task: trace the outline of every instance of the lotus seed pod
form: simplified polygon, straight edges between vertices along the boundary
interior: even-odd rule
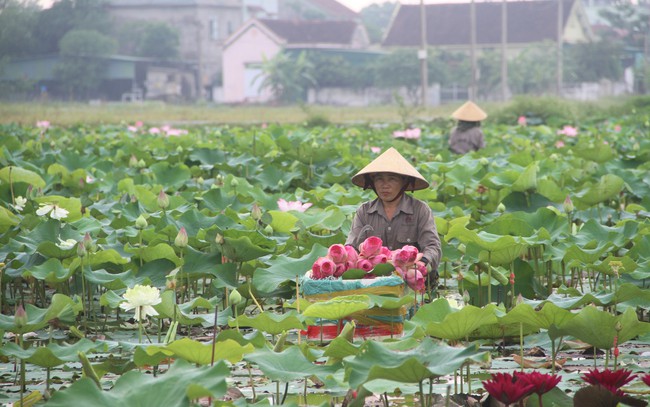
[[[272,226],[271,225],[267,225],[264,229],[265,234],[268,235],[272,235],[274,231]]]
[[[489,160],[485,157],[482,157],[479,161],[479,163],[483,166],[487,166],[489,164]]]
[[[505,205],[503,203],[499,203],[499,205],[497,207],[497,212],[504,213],[506,209]]]
[[[142,159],[140,159],[137,164],[138,168],[145,168],[146,166],[146,162]]]
[[[147,221],[146,220],[143,215],[141,215],[136,219],[135,224],[136,228],[141,230],[147,227],[148,225]]]

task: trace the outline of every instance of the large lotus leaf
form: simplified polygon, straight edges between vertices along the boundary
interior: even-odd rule
[[[8,166],[0,169],[0,180],[7,184],[21,182],[32,185],[36,188],[44,188],[46,184],[42,177],[38,174],[34,172],[20,167],[12,166]]]
[[[289,212],[285,212],[273,210],[267,212],[271,215],[272,220],[270,224],[274,231],[280,233],[290,233],[294,228],[298,220],[298,218],[293,214]]]
[[[472,244],[479,248],[478,257],[480,261],[488,261],[493,265],[503,265],[511,263],[514,259],[518,257],[527,249],[528,245],[521,237],[507,235],[503,236],[485,232],[478,232],[468,229],[461,225],[454,225],[445,237],[446,242],[456,237],[468,246]]]
[[[518,217],[514,214],[504,214],[483,229],[484,232],[503,236],[503,235],[524,236],[531,236],[535,231],[531,225],[522,217]]]
[[[190,246],[185,249],[183,269],[182,267],[183,274],[188,274],[193,277],[196,278],[204,276],[223,276],[225,281],[232,282],[232,280],[226,275],[237,266],[232,263],[221,263],[221,257],[219,252],[204,252],[196,250]]]
[[[615,316],[608,312],[599,310],[592,306],[587,306],[580,311],[563,329],[566,333],[595,347],[601,349],[609,349],[613,347],[615,337],[618,337],[618,344],[621,344],[640,335],[650,332],[650,323],[644,322],[640,322],[634,309],[628,308],[620,315]],[[617,324],[621,327],[621,331],[616,330]]]
[[[223,232],[225,242],[222,246],[222,252],[224,256],[236,262],[243,262],[253,260],[271,254],[275,251],[276,246],[276,242],[256,231],[251,231],[230,229]]]
[[[129,263],[129,259],[125,258],[119,253],[116,250],[110,249],[106,250],[103,250],[88,254],[87,259],[84,263],[93,266],[101,265],[109,263],[109,264],[122,265]]]
[[[164,185],[168,188],[177,188],[183,186],[187,181],[191,179],[191,173],[188,167],[184,164],[170,165],[167,161],[163,161],[154,164],[149,167],[154,174],[158,183]]]
[[[340,335],[333,340],[328,344],[322,356],[329,358],[328,363],[331,361],[339,361],[348,356],[355,356],[359,354],[362,350],[362,345],[355,345],[345,338]]]
[[[507,188],[510,189],[520,176],[521,172],[520,170],[510,169],[506,169],[496,173],[492,173],[486,174],[481,181],[481,183],[489,188],[498,190]]]
[[[218,163],[225,162],[226,158],[226,155],[223,149],[209,148],[195,148],[189,153],[189,157],[191,160],[200,162],[202,164],[212,166]]]
[[[129,406],[150,406],[157,405],[169,407],[188,407],[193,405],[192,401],[202,397],[220,398],[227,392],[227,384],[226,380],[230,375],[230,370],[225,362],[220,362],[212,366],[197,367],[181,359],[176,361],[166,373],[155,377],[138,371],[130,371],[120,377],[110,391],[101,391],[90,378],[82,378],[64,390],[57,391],[47,403],[54,407],[68,407],[74,405],[81,405],[98,407]]]
[[[271,335],[277,335],[292,329],[303,329],[305,328],[304,324],[295,312],[290,312],[282,314],[278,314],[266,311],[252,317],[245,315],[238,316],[236,321],[234,320],[229,320],[228,323],[231,327],[239,326],[240,327],[251,327]]]
[[[207,229],[216,224],[218,217],[207,216],[200,212],[194,208],[191,208],[186,211],[177,219],[177,223],[185,228],[187,233],[190,238],[198,238],[201,231]]]
[[[551,326],[561,327],[570,322],[576,315],[550,302],[546,302],[540,310],[536,310],[530,305],[526,303],[522,303],[517,305],[504,316],[498,319],[499,324],[505,325],[524,324],[539,329],[544,329],[548,330]]]
[[[431,322],[426,325],[425,331],[428,335],[439,338],[449,340],[462,340],[466,339],[477,329],[481,326],[496,323],[497,321],[497,312],[495,304],[488,304],[487,306],[480,308],[470,305],[464,307],[459,310],[448,315],[440,322]]]
[[[43,280],[48,283],[60,283],[69,279],[73,273],[74,269],[64,267],[60,261],[60,260],[52,258],[48,260],[40,265],[29,267],[21,274],[25,277],[32,277],[38,280]]]
[[[74,222],[82,218],[82,214],[81,209],[82,207],[80,199],[75,197],[66,197],[54,195],[50,195],[48,196],[43,196],[35,198],[34,197],[34,201],[39,204],[55,204],[59,207],[65,209],[69,212],[67,216],[62,221],[69,222]],[[49,217],[50,213],[43,216]]]
[[[219,213],[228,207],[235,206],[238,202],[235,196],[226,194],[222,189],[211,189],[201,195],[200,209],[204,207],[216,213]],[[217,222],[217,223],[221,228],[231,227],[235,224],[233,221],[232,225],[228,225]],[[220,218],[227,220],[224,216]]]
[[[214,347],[212,343],[205,343],[193,340],[189,338],[184,338],[174,341],[165,346],[150,345],[145,348],[146,353],[150,355],[154,355],[161,352],[168,356],[174,356],[198,365],[204,365],[223,360],[227,360],[233,364],[241,361],[244,355],[251,352],[256,348],[251,344],[241,345],[235,341],[230,339],[222,341],[216,343]]]
[[[187,325],[199,325],[206,322],[205,314],[200,314],[186,313],[181,310],[177,304],[174,298],[175,293],[170,290],[162,291],[161,298],[161,302],[153,307],[159,313],[158,318],[175,318],[180,324]],[[213,313],[206,316],[210,318],[211,324],[213,321]]]
[[[329,230],[331,231],[338,230],[348,219],[346,215],[341,209],[334,207],[328,207],[325,211],[321,212],[314,211],[302,212],[295,212],[296,218],[297,216],[303,226],[308,229],[313,228],[317,230]]]
[[[637,269],[638,265],[628,256],[620,257],[615,257],[611,255],[605,259],[596,263],[591,265],[593,269],[599,272],[607,275],[614,276],[616,273],[621,274],[625,273],[625,274],[633,272]],[[621,267],[615,273],[611,263],[621,263]]]
[[[313,264],[318,258],[326,255],[328,249],[318,244],[313,244],[311,252],[300,258],[294,258],[287,256],[282,256],[271,260],[271,266],[266,269],[257,269],[254,274],[253,281],[254,286],[259,290],[265,292],[269,292],[274,290],[287,281],[295,281],[297,277],[304,275],[307,270],[310,270]]]
[[[322,379],[337,372],[341,367],[340,363],[329,365],[316,364],[309,361],[297,346],[292,346],[279,353],[267,348],[258,349],[256,352],[245,355],[244,359],[256,365],[262,371],[265,376],[274,381],[286,382],[303,379],[314,375]]]
[[[97,270],[84,270],[84,274],[87,280],[91,283],[100,285],[110,290],[123,289],[136,284],[135,281],[133,284],[129,284],[133,279],[134,272],[130,270],[120,273],[111,273],[102,268]]]
[[[554,202],[561,202],[565,199],[567,195],[567,191],[562,189],[554,179],[546,177],[538,179],[537,188],[538,193],[543,196]]]
[[[569,267],[589,265],[596,263],[601,257],[603,255],[611,249],[613,245],[607,241],[600,241],[602,242],[597,242],[599,246],[592,249],[584,249],[575,245],[570,246],[565,252],[563,260],[567,265]]]
[[[232,340],[238,343],[243,346],[248,344],[252,344],[256,348],[260,348],[265,347],[268,343],[264,333],[256,330],[245,335],[244,335],[239,331],[235,329],[230,329],[226,330],[222,330],[217,336],[217,342],[228,340]]]
[[[37,251],[46,257],[51,258],[63,259],[71,257],[77,255],[76,246],[70,249],[64,250],[57,246],[54,242],[49,241],[45,241],[38,244]]]
[[[452,374],[467,363],[487,363],[490,359],[489,352],[479,352],[478,346],[472,345],[465,348],[452,347],[436,343],[430,338],[425,338],[418,347],[406,351],[402,350],[396,351],[389,349],[385,344],[374,341],[367,341],[365,351],[353,358],[347,358],[345,362],[346,373],[349,377],[350,388],[357,388],[370,380],[379,379],[386,379],[406,383],[419,383],[426,379]]]
[[[555,305],[564,309],[576,309],[584,305],[591,304],[606,307],[632,301],[638,302],[641,306],[650,303],[650,292],[631,283],[621,284],[616,291],[605,290],[591,293],[583,294],[574,288],[569,289],[559,290],[557,294],[553,294],[543,301],[526,301],[535,307],[542,302],[550,301]]]
[[[0,233],[3,233],[20,223],[20,219],[8,209],[4,207],[0,207]]]
[[[424,327],[432,322],[440,323],[444,320],[446,316],[456,311],[454,308],[452,308],[446,298],[438,298],[431,302],[420,307],[410,321],[420,326]]]
[[[520,174],[512,185],[511,190],[518,192],[523,192],[535,190],[537,187],[537,176],[538,166],[536,162],[533,162],[520,172]]]
[[[370,309],[372,306],[370,299],[367,295],[349,295],[345,296],[341,296],[325,301],[320,301],[313,304],[303,311],[303,315],[307,317],[312,317],[333,320],[339,320],[359,311]]]
[[[574,237],[577,244],[583,246],[594,245],[594,242],[601,242],[603,241],[610,242],[618,247],[623,247],[627,245],[629,241],[635,238],[638,234],[639,223],[635,221],[623,221],[619,226],[611,227],[606,226],[594,219],[588,219],[585,223]]]
[[[73,344],[66,344],[60,345],[56,343],[51,343],[46,346],[34,347],[27,349],[23,349],[15,343],[5,343],[0,350],[0,354],[11,357],[15,357],[24,360],[29,363],[37,365],[46,368],[52,368],[68,362],[74,362],[78,361],[78,352],[87,353],[91,351],[104,351],[107,344],[97,343],[87,339],[83,338]]]
[[[25,304],[25,309],[27,316],[27,322],[24,326],[20,327],[16,325],[14,316],[4,315],[0,314],[0,330],[10,331],[18,334],[36,331],[47,326],[49,322],[55,318],[64,323],[73,323],[78,313],[81,309],[81,305],[75,302],[69,297],[65,295],[57,293],[52,296],[51,303],[49,307],[45,309],[38,308],[30,304]]]
[[[274,191],[282,190],[279,185],[281,180],[284,185],[290,185],[293,180],[301,176],[301,173],[297,171],[292,171],[285,167],[267,166],[256,178],[262,187],[262,188]]]
[[[371,307],[373,306],[389,310],[400,309],[403,305],[408,307],[414,305],[414,296],[411,294],[400,297],[396,297],[379,295],[375,295],[369,294],[368,296],[370,300]]]
[[[617,197],[624,187],[624,181],[618,176],[611,174],[606,174],[600,178],[599,183],[586,185],[583,189],[573,195],[576,206],[580,209],[595,205],[602,202],[606,202]]]
[[[449,220],[439,217],[434,218],[439,235],[446,235],[451,227],[458,224],[464,227],[470,222],[471,218],[468,214],[468,216],[463,216],[454,218]]]
[[[483,247],[472,242],[466,244],[466,255],[471,258],[487,263],[493,266],[501,265],[508,266],[526,252],[528,245],[518,241],[508,236],[499,240],[502,246],[498,247],[492,245],[493,249],[491,250],[487,250]]]
[[[144,248],[142,255],[143,260],[146,262],[163,259],[173,262],[176,266],[180,266],[181,262],[180,258],[176,254],[174,249],[168,244],[164,243],[160,243],[154,246],[148,246]]]
[[[597,163],[605,163],[611,160],[617,155],[610,145],[603,142],[598,142],[594,143],[593,140],[582,139],[571,149],[576,156],[589,161],[593,161]]]

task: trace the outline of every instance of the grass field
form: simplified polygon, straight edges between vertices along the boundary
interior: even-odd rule
[[[410,121],[414,119],[429,120],[440,117],[447,117],[460,103],[432,107],[425,109],[412,107],[384,106],[369,107],[301,106],[231,106],[204,104],[184,105],[175,105],[152,102],[143,103],[107,103],[96,105],[73,103],[0,103],[0,123],[15,123],[33,125],[36,121],[47,120],[56,125],[67,126],[80,123],[91,124],[130,123],[142,121],[152,124],[159,123],[176,124],[254,124],[274,122],[279,123],[300,123],[314,117],[319,117],[335,124],[377,122],[400,122],[404,116]]]

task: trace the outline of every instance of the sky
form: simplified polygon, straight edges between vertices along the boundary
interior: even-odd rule
[[[380,4],[388,0],[337,0],[341,3],[345,5],[349,8],[355,11],[359,12],[363,8],[373,3]],[[403,4],[414,3],[419,4],[419,0],[400,0],[399,2]],[[398,0],[394,0],[392,2],[396,1]]]

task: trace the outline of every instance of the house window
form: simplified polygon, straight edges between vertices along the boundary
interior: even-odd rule
[[[219,38],[219,28],[218,19],[216,18],[211,18],[210,21],[210,38],[214,40],[220,39]]]

